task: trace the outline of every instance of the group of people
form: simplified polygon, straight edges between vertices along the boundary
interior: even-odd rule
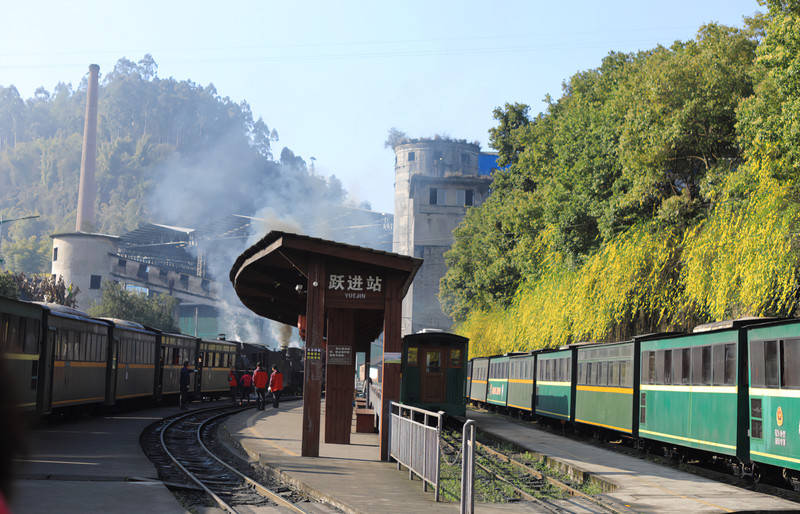
[[[240,405],[249,405],[251,395],[254,387],[256,393],[257,409],[264,410],[266,404],[268,392],[272,394],[273,408],[279,408],[279,401],[283,387],[283,376],[277,365],[273,365],[271,375],[266,371],[259,362],[254,372],[247,371],[238,378],[235,369],[230,369],[228,377],[232,401]],[[189,362],[185,361],[180,373],[180,388],[179,405],[180,409],[186,409],[189,401],[189,387],[191,375],[198,370],[189,368]]]
[[[238,392],[239,405],[249,404],[251,395],[254,387],[256,393],[257,409],[264,410],[267,399],[267,393],[272,393],[273,407],[278,409],[281,392],[283,388],[283,376],[276,365],[272,365],[272,373],[269,375],[259,362],[252,375],[248,370],[238,378],[234,369],[230,369],[228,377],[232,400],[236,405]]]

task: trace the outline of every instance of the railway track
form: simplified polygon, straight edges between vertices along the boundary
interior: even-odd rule
[[[531,502],[546,511],[556,513],[599,513],[626,514],[631,511],[611,504],[603,499],[591,496],[554,477],[544,474],[515,458],[476,441],[476,451],[475,466],[491,477],[504,483],[516,493],[520,499]],[[460,442],[443,431],[443,444],[457,454],[460,450]],[[559,499],[549,497],[545,490],[548,486],[568,497]]]
[[[208,498],[225,512],[238,513],[237,506],[273,506],[299,513],[318,512],[319,508],[304,508],[297,504],[311,504],[305,496],[282,484],[274,483],[266,485],[252,478],[218,456],[219,448],[214,436],[216,423],[223,418],[242,411],[247,408],[218,407],[196,410],[162,420],[150,426],[142,437],[142,443],[148,455],[158,468],[159,475],[167,486],[183,491],[183,500],[191,504],[208,504]]]

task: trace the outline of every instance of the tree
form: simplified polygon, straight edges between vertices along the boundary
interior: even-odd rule
[[[5,272],[0,272],[0,296],[3,296],[11,298],[18,298],[18,291],[14,277],[11,273]]]
[[[100,301],[89,309],[89,314],[95,317],[108,317],[122,319],[137,322],[146,326],[169,332],[175,332],[179,330],[173,316],[179,302],[176,298],[170,296],[158,294],[151,297],[135,292],[126,291],[120,284],[110,281],[106,281],[103,287]]]
[[[494,109],[493,114],[494,119],[498,121],[498,125],[489,130],[490,138],[490,146],[498,152],[497,164],[501,167],[513,164],[517,161],[519,153],[523,148],[516,139],[515,131],[520,128],[530,123],[529,114],[529,106],[521,103],[507,104],[502,108],[499,107]]]

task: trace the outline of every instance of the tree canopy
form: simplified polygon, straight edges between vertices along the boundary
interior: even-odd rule
[[[441,283],[441,305],[457,320],[459,331],[472,338],[471,352],[477,355],[551,346],[584,340],[607,341],[655,330],[688,328],[698,322],[748,315],[787,315],[797,312],[800,263],[796,237],[800,213],[797,191],[800,105],[800,1],[767,1],[769,12],[749,20],[743,29],[711,24],[701,27],[693,40],[631,54],[611,52],[597,68],[575,74],[565,84],[561,99],[547,99],[545,112],[530,117],[528,106],[509,103],[493,112],[499,125],[490,131],[492,145],[499,153],[498,163],[511,165],[495,173],[491,196],[482,206],[470,210],[456,233],[454,246],[446,256],[448,271]]]
[[[179,302],[176,298],[166,295],[157,294],[152,296],[148,296],[137,292],[127,291],[119,284],[112,281],[106,281],[103,286],[101,300],[89,309],[89,314],[94,317],[108,317],[137,322],[146,326],[169,332],[180,332],[173,318],[173,314]]]
[[[187,80],[158,77],[158,65],[149,54],[137,62],[123,58],[102,77],[99,89],[97,170],[98,196],[97,203],[98,231],[117,235],[148,221],[195,227],[229,213],[249,215],[268,205],[281,215],[296,205],[298,196],[304,196],[310,205],[340,205],[347,195],[335,177],[327,178],[310,174],[303,159],[284,147],[277,161],[272,154],[279,135],[263,119],[255,117],[247,101],[235,101],[219,93],[213,84],[203,85]],[[52,92],[40,87],[31,98],[23,99],[14,85],[0,86],[0,216],[7,219],[35,213],[42,216],[36,220],[13,223],[1,232],[0,247],[7,270],[33,272],[49,271],[50,233],[74,230],[85,110],[86,78],[77,87],[60,82]]]

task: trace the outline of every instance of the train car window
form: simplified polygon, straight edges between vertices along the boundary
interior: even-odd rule
[[[570,358],[565,358],[565,380],[567,381],[571,381],[572,363],[572,359]]]
[[[609,386],[620,386],[620,361],[615,361],[610,364],[610,371]]]
[[[428,350],[430,351],[426,351],[426,371],[429,373],[438,373],[441,371],[440,366],[440,351],[432,351]]]
[[[791,339],[782,341],[782,354],[783,358],[781,362],[782,366],[781,371],[781,383],[782,387],[791,388],[800,388],[800,339]]]
[[[586,363],[579,363],[578,368],[578,384],[583,385],[585,385],[585,379]]]
[[[705,385],[711,385],[712,373],[712,351],[711,346],[702,346],[702,356],[701,358],[702,370],[701,382]]]
[[[736,385],[737,365],[737,353],[736,344],[725,344],[725,385]]]
[[[40,333],[38,320],[33,319],[27,319],[26,323],[27,326],[24,353],[34,354],[39,353],[40,341]]]
[[[620,382],[622,386],[628,387],[632,387],[632,374],[630,371],[631,365],[631,361],[627,360],[621,362],[620,377]]]
[[[779,374],[778,370],[779,366],[778,341],[766,341],[764,344],[764,360],[765,364],[764,373],[767,387],[778,387],[779,381]]]
[[[454,368],[459,368],[463,366],[462,359],[462,350],[459,348],[454,348],[450,350],[450,354],[449,367]]]
[[[180,349],[178,348],[173,348],[172,351],[172,365],[179,365],[180,361]]]
[[[680,383],[685,385],[687,384],[691,384],[691,348],[685,348],[681,350],[681,364]]]
[[[642,352],[641,359],[641,373],[640,382],[644,384],[650,383],[649,379],[650,377],[650,361],[649,357],[651,352],[647,351]]]
[[[690,383],[693,385],[700,385],[702,382],[702,347],[692,347],[691,350],[691,378]]]
[[[602,385],[602,362],[594,362],[593,367],[593,385]]]
[[[749,351],[750,357],[749,361],[750,369],[750,385],[756,387],[764,387],[766,384],[764,370],[764,348],[763,341],[750,342],[750,347]]]
[[[712,346],[713,378],[713,385],[724,385],[725,361],[725,350],[724,345],[718,344]]]
[[[600,369],[600,374],[599,378],[598,385],[603,386],[608,385],[608,361],[601,362],[599,367]]]
[[[655,353],[655,384],[664,384],[664,354],[664,350],[657,350]]]
[[[672,350],[664,350],[664,384],[673,384],[672,375]]]
[[[674,349],[672,353],[672,383],[678,385],[682,383],[683,355],[683,351],[680,349]]]

